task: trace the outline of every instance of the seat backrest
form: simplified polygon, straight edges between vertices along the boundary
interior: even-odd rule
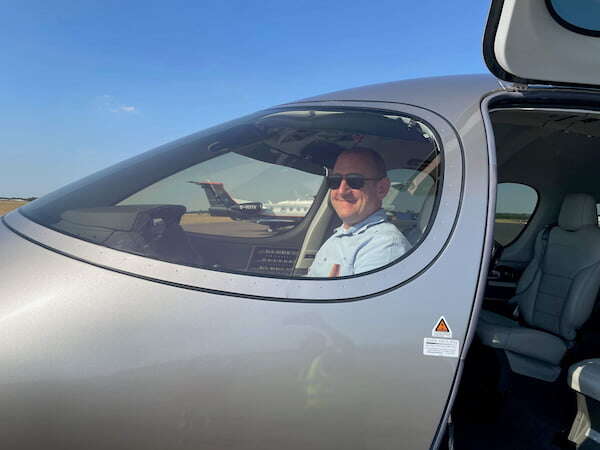
[[[432,195],[431,192],[426,198],[422,205],[416,224],[407,231],[402,230],[405,236],[413,247],[422,237],[430,221],[435,201],[435,191]]]
[[[542,329],[570,340],[575,339],[576,331],[590,316],[600,285],[600,229],[597,222],[596,203],[593,197],[587,194],[568,194],[563,201],[558,226],[551,228],[545,243],[542,231],[536,239],[534,257],[526,269],[519,283],[515,299],[519,305],[519,311],[524,321],[531,326]]]

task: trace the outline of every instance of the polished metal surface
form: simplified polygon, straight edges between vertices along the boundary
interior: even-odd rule
[[[362,102],[351,106],[356,107],[375,108],[408,114],[422,118],[439,134],[444,158],[444,182],[442,188],[439,210],[427,239],[400,263],[368,275],[337,280],[326,280],[263,278],[247,275],[229,274],[198,268],[182,266],[125,253],[80,240],[44,227],[24,217],[16,211],[4,217],[6,224],[35,241],[91,263],[151,279],[207,290],[225,292],[236,295],[303,301],[326,300],[345,300],[363,297],[392,288],[418,275],[440,254],[454,227],[461,195],[463,174],[463,157],[458,138],[450,123],[429,111],[411,106],[383,103]],[[350,106],[343,102],[327,102],[328,106]]]
[[[429,108],[446,100],[450,118],[417,107],[379,102],[376,107],[418,115],[431,123],[441,137],[446,160],[441,204],[431,231],[419,249],[395,266],[365,276],[338,280],[283,280],[227,274],[174,265],[120,252],[68,237],[31,222],[15,210],[0,223],[0,248],[7,263],[0,272],[0,399],[3,443],[9,448],[62,448],[279,449],[283,448],[422,449],[431,447],[446,411],[464,349],[480,276],[490,207],[490,162],[480,107],[481,84],[473,88],[472,77],[425,83],[432,91],[406,92],[406,100]],[[460,346],[461,357],[424,356],[423,346],[440,316],[444,316]],[[453,88],[460,83],[471,87],[460,95]],[[354,106],[374,107],[370,96]],[[344,105],[345,101],[326,101],[327,105]],[[482,77],[482,84],[493,85],[493,79]]]
[[[455,257],[469,258],[471,246],[452,246],[425,274],[400,289],[375,298],[349,303],[290,303],[249,300],[189,291],[129,277],[67,258],[26,241],[4,228],[0,237],[6,257],[15,261],[11,270],[1,273],[4,299],[0,321],[1,395],[5,435],[14,448],[31,448],[43,442],[63,448],[248,448],[391,448],[401,441],[406,448],[428,448],[444,407],[458,359],[423,356],[422,344],[441,312],[445,315],[461,342],[476,277],[475,271],[457,276],[445,276],[456,269]]]
[[[463,115],[473,104],[478,102],[490,92],[505,90],[496,77],[486,74],[474,74],[411,79],[371,85],[333,92],[298,101],[293,103],[337,101],[359,102],[363,101],[392,103],[401,103],[405,105],[414,105],[431,111],[442,116],[453,124],[461,121]]]

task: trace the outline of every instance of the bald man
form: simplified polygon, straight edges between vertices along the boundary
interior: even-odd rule
[[[390,189],[390,184],[384,162],[379,154],[369,149],[356,149],[343,152],[338,156],[332,172],[327,178],[332,206],[343,223],[318,251],[308,273],[312,277],[335,277],[352,275],[376,269],[394,261],[411,248],[410,243],[396,227],[387,221],[387,217],[382,207],[382,201]]]

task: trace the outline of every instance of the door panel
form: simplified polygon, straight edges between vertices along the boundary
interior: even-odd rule
[[[473,256],[466,234],[459,232],[433,266],[410,283],[384,294],[354,302],[294,303],[252,300],[204,293],[138,279],[80,262],[46,250],[20,238],[3,228],[0,236],[5,253],[17,264],[25,260],[30,270],[16,277],[4,271],[1,278],[8,299],[19,299],[3,304],[0,352],[2,358],[1,385],[3,440],[16,449],[44,446],[66,448],[162,448],[189,449],[201,447],[217,449],[346,448],[379,449],[429,447],[442,416],[459,358],[423,356],[423,339],[430,336],[435,321],[443,314],[462,348],[478,267],[457,269],[456,261]],[[74,272],[86,282],[78,282],[69,275]],[[42,280],[35,274],[44,271]]]
[[[574,13],[590,14],[594,12],[587,2],[574,2],[535,0],[528,1],[508,0],[493,0],[484,38],[484,57],[489,68],[495,75],[504,80],[532,84],[559,84],[599,86],[600,62],[596,56],[600,50],[600,41],[597,36],[575,31],[559,21],[554,8],[549,8],[548,4],[560,4],[573,9]]]

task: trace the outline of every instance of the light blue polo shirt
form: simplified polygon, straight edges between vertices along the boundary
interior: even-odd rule
[[[384,210],[380,209],[364,220],[346,229],[341,226],[336,229],[333,234],[322,246],[318,251],[308,273],[308,277],[328,277],[334,264],[340,264],[340,270],[339,277],[361,273],[381,267],[395,260],[409,250],[411,245],[401,232],[392,224],[387,221],[387,217]]]

